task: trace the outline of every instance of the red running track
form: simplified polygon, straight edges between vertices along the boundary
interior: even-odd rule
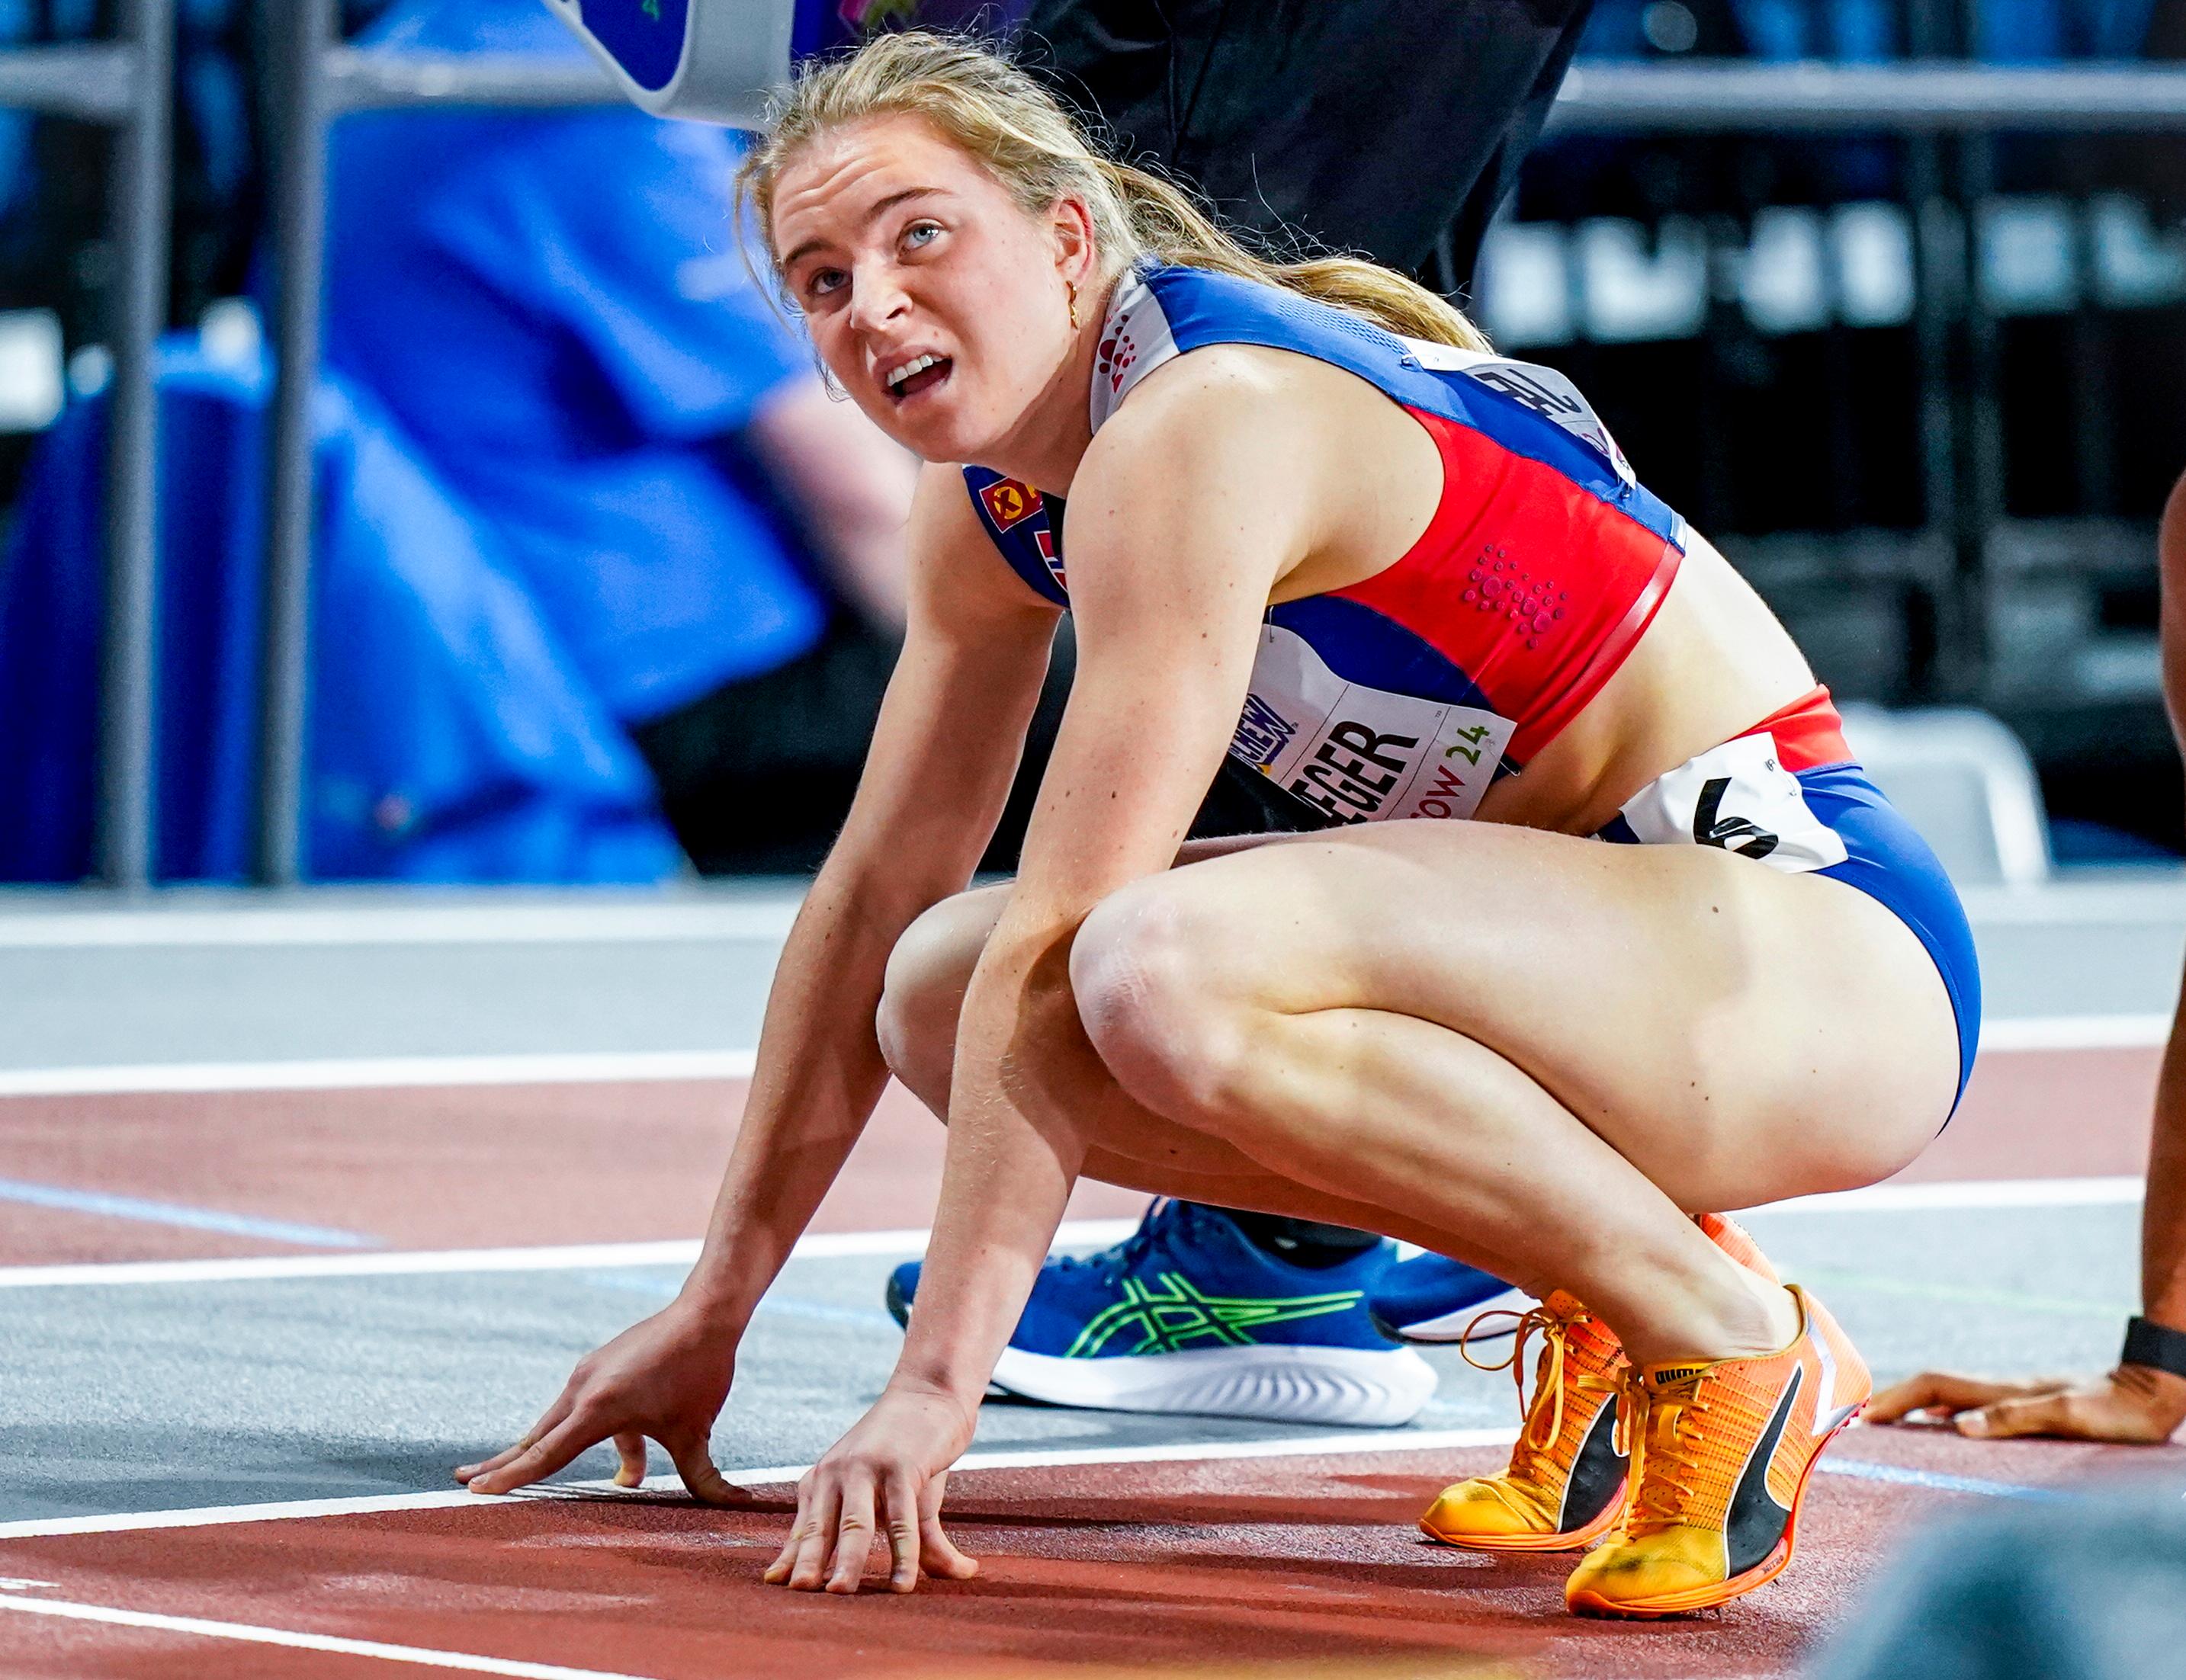
[[[43,1097],[0,1099],[0,1176],[354,1230],[395,1247],[429,1249],[686,1238],[700,1235],[745,1093],[741,1082]],[[1903,1179],[2102,1176],[2143,1172],[2158,1050],[2010,1052],[1981,1058],[1958,1117]],[[816,1231],[882,1229],[925,1224],[939,1186],[944,1131],[907,1093],[894,1086],[815,1224]],[[0,1202],[0,1264],[217,1257],[294,1252],[291,1245]],[[1135,1213],[1142,1196],[1090,1183],[1073,1200],[1073,1217]]]
[[[1177,1671],[1380,1675],[1471,1672],[1465,1659],[1515,1660],[1526,1673],[1704,1679],[1787,1672],[1819,1629],[1836,1622],[1907,1521],[1988,1501],[1832,1473],[1814,1479],[1795,1566],[1780,1581],[1709,1618],[1646,1625],[1578,1621],[1562,1610],[1563,1558],[1494,1559],[1424,1544],[1410,1525],[1443,1481],[1491,1467],[1500,1453],[1477,1451],[974,1471],[955,1478],[949,1501],[956,1537],[984,1564],[978,1580],[847,1600],[765,1588],[758,1577],[787,1530],[787,1489],[743,1512],[611,1497],[0,1542],[0,1575],[47,1583],[21,1595],[672,1680],[762,1680],[874,1672],[905,1680]],[[12,1666],[56,1680],[390,1675],[389,1662],[48,1620],[0,1610],[0,1644]],[[2048,1485],[2125,1470],[2186,1485],[2186,1451],[1969,1443],[1932,1431],[1854,1431],[1831,1459]]]
[[[1443,1481],[1492,1466],[1495,1450],[975,1470],[954,1480],[950,1506],[960,1541],[988,1560],[981,1580],[847,1602],[788,1594],[757,1581],[787,1525],[783,1496],[731,1513],[622,1496],[1,1540],[0,1674],[179,1680],[389,1676],[406,1663],[9,1612],[9,1601],[63,1601],[667,1680],[879,1672],[892,1677],[1213,1672],[1381,1676],[1474,1672],[1714,1677],[1786,1673],[1816,1631],[1833,1624],[1906,1525],[1987,1499],[1944,1490],[1932,1477],[2041,1485],[2114,1474],[2186,1487],[2186,1452],[1971,1443],[1937,1431],[1858,1431],[1834,1449],[1812,1487],[1799,1559],[1785,1579],[1706,1621],[1639,1626],[1576,1622],[1561,1607],[1565,1560],[1489,1560],[1418,1543],[1411,1522]],[[0,1100],[0,1155],[7,1178],[358,1230],[397,1247],[435,1248],[686,1238],[699,1232],[743,1095],[730,1083]],[[2155,1051],[2022,1052],[1983,1058],[1959,1117],[1907,1179],[2051,1178],[2137,1173],[2143,1166]],[[922,1223],[938,1183],[942,1132],[904,1093],[894,1090],[816,1226],[841,1231]],[[0,1202],[0,1264],[282,1253],[288,1246]],[[1088,1185],[1073,1213],[1131,1212],[1142,1198]]]
[[[701,1235],[746,1094],[743,1081],[0,1098],[0,1177],[362,1232],[394,1248],[422,1250],[664,1240]],[[894,1085],[811,1228],[817,1231],[884,1229],[928,1224],[939,1189],[944,1129],[905,1091]],[[64,1212],[0,1200],[0,1264],[214,1257],[298,1252],[292,1244]],[[1136,1214],[1146,1196],[1089,1182],[1073,1198],[1071,1218]]]

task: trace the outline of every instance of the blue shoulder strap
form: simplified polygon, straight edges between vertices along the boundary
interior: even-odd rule
[[[1682,523],[1675,513],[1620,468],[1621,462],[1570,425],[1584,402],[1559,374],[1497,358],[1399,337],[1350,312],[1268,285],[1210,271],[1169,266],[1138,272],[1160,319],[1126,322],[1121,334],[1104,345],[1096,378],[1096,423],[1134,382],[1169,356],[1219,343],[1243,343],[1291,350],[1331,363],[1365,378],[1406,406],[1433,414],[1480,433],[1513,454],[1543,463],[1665,539],[1683,545]],[[1102,402],[1099,372],[1111,373],[1109,400]]]
[[[1068,607],[1059,539],[1051,515],[1062,506],[1033,488],[984,468],[967,465],[962,470],[967,489],[981,523],[1005,560],[1031,589],[1055,605]]]

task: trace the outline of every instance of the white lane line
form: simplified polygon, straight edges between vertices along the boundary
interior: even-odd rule
[[[306,1278],[541,1272],[644,1266],[690,1266],[700,1250],[697,1239],[659,1241],[523,1247],[307,1254],[196,1260],[85,1263],[0,1268],[0,1290],[69,1286],[245,1282]],[[931,1235],[928,1229],[808,1234],[794,1245],[793,1258],[828,1258],[922,1254]],[[1065,1221],[1057,1231],[1057,1246],[1099,1247],[1121,1240],[1138,1227],[1134,1218]]]
[[[682,1482],[671,1474],[648,1478],[642,1490],[619,1488],[607,1480],[546,1485],[508,1496],[482,1496],[454,1490],[0,1522],[0,1540],[109,1533],[502,1504],[518,1500],[684,1492]],[[1382,1431],[1242,1441],[1169,1443],[1129,1447],[1048,1449],[1006,1448],[967,1453],[952,1468],[954,1471],[1453,1450],[1507,1445],[1517,1436],[1514,1427]],[[795,1464],[725,1469],[731,1482],[748,1487],[794,1484],[811,1466]]]
[[[2173,1019],[2170,1014],[2150,1013],[2003,1018],[1983,1022],[1980,1047],[1982,1054],[2161,1047],[2167,1040]]]
[[[691,1265],[700,1249],[697,1240],[470,1250],[303,1254],[221,1259],[60,1264],[0,1268],[0,1290],[88,1285],[162,1285],[257,1281],[310,1278],[435,1274],[451,1273],[537,1272],[608,1267]]]
[[[404,1645],[291,1631],[255,1625],[157,1614],[74,1602],[0,1596],[0,1610],[245,1643],[332,1653],[429,1667],[505,1677],[518,1680],[645,1680],[619,1672],[516,1660]]]
[[[429,1492],[337,1498],[106,1515],[20,1520],[0,1524],[0,1540],[186,1528],[227,1524],[403,1512],[504,1504],[511,1499],[540,1497],[535,1492],[508,1496],[481,1496],[459,1487]]]
[[[542,1485],[506,1496],[482,1496],[457,1490],[30,1520],[0,1523],[0,1540],[125,1532],[497,1505],[519,1501],[684,1493],[683,1483],[673,1473],[649,1477],[639,1489],[623,1488],[607,1480]],[[1452,1451],[1507,1446],[1517,1437],[1516,1426],[1501,1425],[1427,1431],[1393,1430],[1224,1442],[1174,1442],[1138,1446],[1081,1448],[1005,1448],[967,1453],[951,1468],[953,1472],[1157,1463],[1186,1463]],[[1824,1459],[1820,1470],[1872,1480],[1913,1480],[1965,1492],[2018,1493],[2016,1486],[1932,1476],[1856,1459]],[[748,1488],[793,1486],[812,1466],[804,1464],[726,1469],[730,1482]]]
[[[787,935],[802,895],[787,891],[728,901],[474,904],[439,906],[414,901],[293,908],[176,908],[151,910],[0,914],[0,949],[578,944],[779,940]]]
[[[0,1070],[0,1097],[539,1084],[743,1079],[753,1075],[756,1051],[745,1048],[708,1050],[538,1053],[87,1066]],[[2003,1018],[1983,1023],[1981,1049],[1985,1054],[2161,1047],[2168,1038],[2170,1015],[2133,1014]]]
[[[354,1058],[327,1060],[155,1064],[0,1070],[0,1097],[475,1086],[744,1079],[753,1073],[755,1053],[748,1050]]]
[[[1101,1448],[1001,1448],[967,1453],[952,1467],[952,1472],[1023,1468],[1212,1461],[1445,1450],[1508,1445],[1517,1438],[1514,1425],[1425,1431],[1387,1430],[1231,1442],[1176,1442]],[[801,1464],[743,1469],[724,1474],[737,1486],[759,1487],[793,1484],[812,1466]],[[649,1478],[643,1486],[649,1492],[682,1492],[682,1482],[671,1474]],[[612,1481],[583,1484],[586,1488],[614,1491]]]
[[[664,1241],[524,1247],[303,1254],[235,1258],[0,1267],[0,1289],[223,1283],[314,1278],[543,1272],[642,1266],[690,1266],[699,1251],[696,1239]],[[1796,1198],[1744,1211],[1754,1213],[1881,1213],[2120,1206],[2139,1202],[2145,1185],[2137,1175],[2055,1179],[1894,1183]],[[792,1252],[799,1259],[922,1254],[932,1234],[925,1228],[809,1235]],[[1057,1246],[1099,1247],[1121,1240],[1136,1229],[1136,1220],[1121,1218],[1067,1221],[1057,1231]]]

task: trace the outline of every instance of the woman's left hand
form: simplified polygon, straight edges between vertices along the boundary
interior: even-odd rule
[[[763,1578],[796,1590],[854,1593],[859,1590],[874,1540],[884,1531],[892,1560],[888,1585],[897,1593],[911,1593],[922,1572],[953,1579],[970,1578],[979,1565],[956,1548],[940,1527],[939,1515],[948,1468],[970,1442],[977,1408],[944,1393],[892,1386],[799,1482],[798,1512],[789,1537]]]

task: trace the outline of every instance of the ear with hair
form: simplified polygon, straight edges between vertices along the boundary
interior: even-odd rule
[[[1076,196],[1067,195],[1057,200],[1051,213],[1058,241],[1058,276],[1074,291],[1096,283],[1101,257],[1095,219],[1090,206]]]

